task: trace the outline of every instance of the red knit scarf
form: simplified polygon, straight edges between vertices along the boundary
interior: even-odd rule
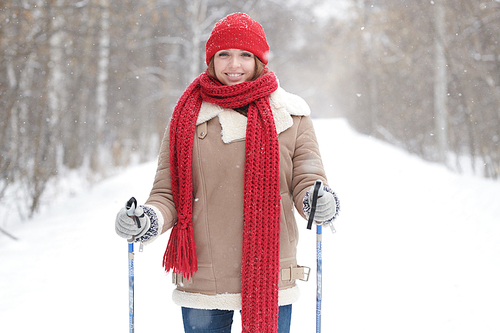
[[[171,269],[189,279],[197,270],[197,262],[192,220],[193,191],[192,186],[192,151],[196,122],[202,101],[216,104],[222,107],[233,109],[249,105],[246,134],[245,151],[242,268],[242,320],[243,332],[256,332],[261,333],[277,331],[278,304],[280,217],[279,164],[279,144],[273,116],[269,101],[269,95],[279,87],[274,73],[270,72],[255,80],[229,86],[222,85],[205,71],[190,84],[177,103],[170,124],[170,164],[173,196],[179,219],[172,230],[162,264],[168,272]]]

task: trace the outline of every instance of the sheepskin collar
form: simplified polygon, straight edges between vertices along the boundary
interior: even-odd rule
[[[224,108],[212,103],[203,102],[201,106],[197,121],[197,125],[199,125],[217,116],[218,116],[222,129],[222,139],[224,143],[229,143],[245,139],[247,118],[243,115],[230,109]],[[301,97],[287,92],[283,89],[280,86],[275,92],[271,93],[269,97],[277,132],[279,134],[292,126],[293,122],[292,116],[310,116],[310,109],[306,102]]]

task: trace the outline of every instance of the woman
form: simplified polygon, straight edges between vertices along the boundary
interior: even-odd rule
[[[206,60],[208,68],[190,84],[177,103],[162,143],[156,176],[150,196],[144,206],[138,207],[135,213],[140,219],[142,228],[138,228],[123,209],[117,214],[116,231],[120,236],[147,243],[173,227],[162,264],[167,271],[172,270],[177,289],[173,293],[174,302],[182,307],[185,332],[230,332],[234,310],[241,310],[243,332],[290,332],[291,303],[298,299],[298,288],[294,281],[304,276],[303,267],[296,265],[296,250],[298,235],[293,206],[307,219],[311,188],[318,178],[327,183],[307,104],[299,97],[285,92],[279,85],[274,73],[267,69],[269,49],[262,26],[245,14],[235,12],[216,23],[206,45]],[[315,221],[330,222],[338,214],[338,200],[333,192],[325,185],[325,195],[318,200]]]

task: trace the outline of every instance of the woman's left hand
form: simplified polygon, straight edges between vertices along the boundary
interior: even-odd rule
[[[337,204],[335,196],[331,193],[325,190],[323,195],[317,198],[315,215],[314,216],[314,220],[318,222],[328,222],[332,220],[335,216],[337,212]],[[309,190],[309,194],[308,198],[310,207],[312,206],[312,194],[314,190],[314,186]]]

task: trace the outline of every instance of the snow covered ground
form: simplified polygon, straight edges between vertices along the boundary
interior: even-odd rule
[[[341,198],[342,212],[336,224],[337,234],[331,234],[325,228],[324,251],[323,332],[406,332],[500,332],[500,183],[471,176],[452,174],[441,166],[424,162],[387,144],[353,132],[343,119],[314,120],[330,184]],[[132,194],[141,202],[146,200],[157,164],[153,162],[132,168],[85,191],[56,202],[30,221],[16,224],[9,231],[21,239],[16,242],[0,233],[0,331],[10,333],[43,332],[126,332],[128,328],[128,302],[127,243],[114,234],[114,215]],[[135,255],[136,290],[136,332],[183,332],[180,309],[171,302],[172,283],[160,265],[167,239],[166,235],[154,243]],[[312,332],[315,328],[315,276],[301,285],[302,297],[293,307],[292,332]],[[315,233],[306,229],[306,221],[299,219],[301,234],[299,263],[315,268]],[[235,332],[239,331],[239,314],[235,314]]]

